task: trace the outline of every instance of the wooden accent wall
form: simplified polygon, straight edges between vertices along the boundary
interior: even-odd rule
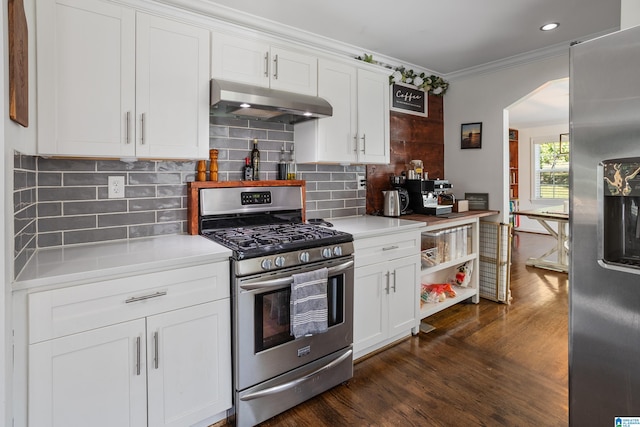
[[[367,187],[366,194],[366,214],[381,214],[383,207],[383,198],[382,191],[392,188],[389,178],[392,175],[399,175],[410,167],[410,160],[423,160],[424,168],[430,179],[440,178],[444,179],[444,132],[443,109],[443,97],[435,96],[428,96],[428,118],[403,113],[391,112],[390,117],[390,124],[391,142],[390,165],[367,165],[366,170]]]

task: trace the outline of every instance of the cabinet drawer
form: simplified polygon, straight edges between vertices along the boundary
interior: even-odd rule
[[[354,243],[356,267],[378,263],[407,256],[418,254],[420,251],[420,231],[410,231],[401,233],[362,239],[356,239]]]
[[[79,332],[198,304],[229,297],[230,287],[228,261],[146,274],[30,294],[28,298],[29,328],[29,340],[30,344]]]

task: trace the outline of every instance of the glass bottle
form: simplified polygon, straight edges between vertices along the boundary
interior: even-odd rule
[[[257,145],[259,140],[255,139],[253,141],[253,148],[251,152],[251,166],[253,169],[253,180],[257,181],[259,179],[260,157],[260,152]]]
[[[289,161],[288,174],[287,179],[291,180],[295,180],[297,171],[296,170],[296,166],[294,154],[294,146],[292,143],[290,150],[290,156]]]
[[[280,159],[278,166],[278,173],[277,180],[287,180],[289,171],[289,163],[287,160],[287,153],[285,149],[285,144],[283,144],[281,148]]]
[[[245,160],[245,165],[243,168],[243,180],[248,181],[254,180],[253,179],[253,169],[251,165],[250,157],[246,157]]]

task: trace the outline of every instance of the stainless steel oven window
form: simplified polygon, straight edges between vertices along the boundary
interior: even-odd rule
[[[258,353],[295,339],[290,333],[290,305],[291,287],[287,286],[276,290],[255,294],[254,327],[255,345],[254,352]],[[344,298],[345,274],[341,273],[329,277],[327,287],[328,317],[328,328],[343,323],[345,316]]]

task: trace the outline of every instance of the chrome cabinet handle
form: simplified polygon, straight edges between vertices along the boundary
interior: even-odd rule
[[[138,336],[136,339],[136,375],[140,376],[141,372],[141,338]]]
[[[392,287],[395,294],[396,292],[396,275],[395,271],[393,272],[391,272],[390,275],[393,275],[393,283]]]
[[[154,368],[158,370],[159,364],[159,344],[158,331],[154,332]]]
[[[131,113],[129,110],[126,114],[126,126],[125,130],[126,144],[130,144],[130,119]]]
[[[145,143],[145,113],[142,113],[141,116],[141,134],[140,141],[141,145],[144,145]]]
[[[356,136],[355,134],[353,138],[354,140],[354,144],[355,146],[353,151],[357,153],[358,149],[358,138],[357,133]]]
[[[396,245],[392,245],[394,246],[384,247],[383,246],[382,251],[385,251],[397,249],[400,247]]]
[[[278,77],[278,56],[277,53],[274,57],[274,74],[273,76],[277,81]]]
[[[366,134],[363,134],[363,136],[361,138],[363,142],[362,147],[363,147],[361,151],[364,153],[366,152]]]
[[[140,301],[159,297],[167,295],[167,291],[159,291],[152,294],[145,295],[137,297],[131,297],[126,300],[125,299],[125,303],[131,303]]]
[[[387,296],[390,292],[390,273],[388,272],[385,274],[386,278],[386,285],[385,289]]]
[[[264,65],[264,77],[268,77],[269,75],[269,63],[268,59],[269,53],[267,52],[265,52],[264,59],[265,64]]]

